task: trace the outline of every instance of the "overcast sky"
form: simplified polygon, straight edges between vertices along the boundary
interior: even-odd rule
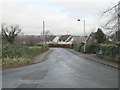
[[[85,28],[86,26],[86,34],[88,34],[93,31],[101,25],[101,15],[104,11],[117,4],[119,0],[2,0],[1,3],[0,8],[2,12],[0,12],[1,13],[0,23],[5,23],[9,25],[12,24],[19,24],[22,28],[22,32],[25,34],[35,34],[39,35],[42,31],[42,22],[45,21],[45,30],[49,30],[52,34],[66,34],[67,32],[67,31],[72,34],[81,35],[83,35],[84,31],[83,25],[84,27],[83,20],[87,21],[86,22]],[[78,22],[77,19],[81,19],[82,20]],[[102,20],[104,21],[103,18]]]

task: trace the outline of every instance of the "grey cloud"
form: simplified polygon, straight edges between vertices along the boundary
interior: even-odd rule
[[[82,2],[78,2],[79,0],[72,1],[74,0],[68,1],[65,2],[60,0],[57,1],[53,0],[47,1],[48,0],[43,0],[41,1],[45,1],[48,3],[48,6],[42,7],[41,6],[37,7],[28,3],[33,2],[39,4],[41,4],[40,0],[21,0],[15,1],[17,0],[12,0],[12,2],[6,2],[2,3],[2,21],[9,24],[20,24],[23,28],[23,32],[26,34],[39,34],[42,30],[42,25],[43,19],[45,22],[45,29],[50,31],[55,34],[66,34],[67,30],[68,31],[72,34],[77,33],[82,35],[83,33],[83,22],[77,22],[77,20],[78,18],[87,20],[86,21],[86,31],[87,33],[91,32],[91,28],[96,27],[99,25],[98,20],[99,13],[101,13],[101,11],[113,5],[114,4],[109,3],[108,0],[104,0],[107,2],[98,2],[95,0],[93,0],[97,2],[87,2],[87,0],[86,0]],[[52,8],[50,8],[51,4],[54,5],[56,6]],[[115,4],[117,1],[113,0]],[[59,8],[61,9],[57,11],[57,8]],[[55,8],[54,9],[54,10],[51,9]]]

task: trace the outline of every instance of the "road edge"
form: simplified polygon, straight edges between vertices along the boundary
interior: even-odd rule
[[[47,56],[54,50],[50,49],[49,50],[37,56],[32,59],[32,63],[30,64],[35,64],[43,62],[47,57]]]
[[[80,55],[82,56],[78,55],[82,53],[76,51],[72,49],[67,49],[67,50],[75,55],[77,55],[77,56],[85,58],[96,62],[99,63],[109,66],[115,68],[120,69],[120,67],[118,65],[114,65],[109,63],[103,62],[105,61],[96,60],[92,58],[90,58],[86,56],[82,55]]]

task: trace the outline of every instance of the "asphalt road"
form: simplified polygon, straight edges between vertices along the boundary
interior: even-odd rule
[[[118,70],[114,68],[89,60],[81,57],[81,58],[65,49],[61,48],[52,48],[53,50],[46,58],[46,59],[44,62],[36,64],[26,66],[12,69],[7,69],[3,70],[2,75],[3,75],[2,80],[3,85],[2,83],[3,88],[117,88],[118,86]]]

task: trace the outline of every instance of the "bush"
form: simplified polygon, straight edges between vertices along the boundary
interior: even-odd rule
[[[100,48],[99,44],[92,44],[90,45],[85,45],[85,51],[86,53],[95,54],[99,51],[99,46]],[[83,53],[84,51],[84,45],[82,46],[80,51]]]
[[[27,50],[28,52],[28,47],[26,46],[16,45],[12,45],[6,44],[8,45],[3,45],[2,50],[2,57],[7,57],[11,58],[16,57],[24,57],[22,56],[26,55]]]
[[[93,44],[91,45],[86,45],[86,53],[96,54],[99,50],[100,47],[99,44]]]
[[[30,46],[29,48],[28,46],[28,51],[26,52],[27,54],[30,58],[36,56],[36,55],[41,53],[45,51],[44,50],[43,47],[39,46]]]
[[[118,52],[119,54],[119,47],[116,45],[114,45],[110,44],[112,45],[101,44],[100,47],[100,49],[102,49],[104,53],[104,55],[106,55],[115,56]]]
[[[75,50],[79,52],[80,52],[83,45],[84,44],[76,43],[78,44],[74,45],[73,49],[74,47],[74,51]]]
[[[82,45],[80,49],[80,52],[84,53],[84,45]]]
[[[101,43],[100,48],[103,52],[103,53],[102,57],[108,60],[117,61],[120,59],[120,54],[119,56],[120,52],[120,46],[115,45],[111,44],[107,45],[109,44],[102,44]]]
[[[92,53],[96,54],[99,50],[100,46],[99,44],[92,44],[90,45],[85,45],[85,49],[86,53],[91,53],[92,55]],[[75,50],[80,52],[84,53],[84,44],[82,43],[80,44],[76,44],[74,47]]]

